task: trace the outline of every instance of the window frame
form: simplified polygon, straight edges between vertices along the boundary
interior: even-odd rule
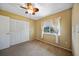
[[[50,31],[48,32],[44,32],[44,25],[49,22],[50,23],[51,23],[52,26],[51,27],[55,28],[54,27],[54,26],[51,22],[52,21],[47,21],[42,23],[42,33],[41,37],[43,37],[43,34],[53,35],[57,35],[60,36],[60,23],[61,17],[54,18],[57,20],[58,27],[57,25],[58,30],[58,34],[56,33],[51,33]],[[50,27],[51,26],[49,26],[49,27]],[[49,30],[50,30],[50,29],[49,28]]]

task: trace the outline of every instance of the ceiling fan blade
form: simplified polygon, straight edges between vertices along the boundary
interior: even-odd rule
[[[26,9],[27,9],[27,8],[20,6],[21,8]]]
[[[24,12],[27,14],[28,12],[29,11]]]

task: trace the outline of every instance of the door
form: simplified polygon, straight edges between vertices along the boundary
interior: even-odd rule
[[[11,45],[13,45],[24,42],[29,40],[29,23],[27,22],[14,19],[11,19],[10,23],[10,27],[11,37],[10,35],[11,41]]]
[[[0,15],[0,50],[3,49],[7,48],[10,46],[9,42],[10,44],[9,33],[9,17],[3,16]]]

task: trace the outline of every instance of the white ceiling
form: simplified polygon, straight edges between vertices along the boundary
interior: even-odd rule
[[[18,3],[0,3],[0,9],[14,13],[16,13],[16,14],[24,16],[31,19],[37,20],[43,17],[56,13],[73,7],[71,6],[74,4],[70,3],[36,3],[35,5],[38,9],[39,7],[39,12],[38,12],[34,15],[29,14],[25,14],[25,10],[21,8],[20,9],[20,4]]]

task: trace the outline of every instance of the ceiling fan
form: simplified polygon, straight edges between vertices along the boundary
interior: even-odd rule
[[[26,13],[31,13],[32,15],[36,15],[34,14],[39,11],[39,9],[35,7],[34,7],[32,3],[25,3],[21,6],[19,6],[27,11],[24,13],[28,14]]]

